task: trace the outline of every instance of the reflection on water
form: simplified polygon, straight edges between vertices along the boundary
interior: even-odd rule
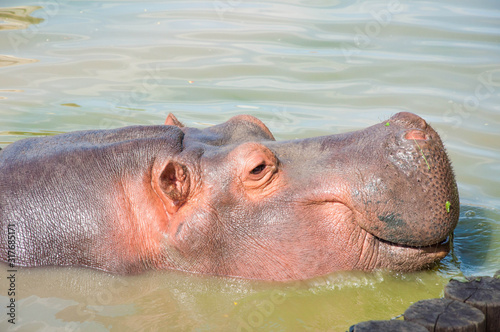
[[[493,275],[496,271],[500,270],[500,213],[496,210],[473,206],[462,206],[460,221],[455,231],[454,244],[454,254],[458,263],[458,267],[463,274],[467,276],[478,275]]]
[[[453,247],[452,251],[439,265],[438,270],[442,273],[444,277],[456,277],[482,275],[493,276],[495,272],[500,270],[500,212],[494,209],[470,205],[462,205],[459,222],[454,232]]]
[[[35,10],[43,8],[39,6],[25,6],[23,7],[0,8],[0,30],[19,30],[28,28],[32,24],[38,24],[43,22],[43,18],[41,18],[30,16]]]
[[[23,269],[18,272],[20,278],[17,288],[30,290],[18,298],[19,312],[19,326],[34,328],[42,326],[59,327],[69,324],[89,331],[93,329],[105,330],[109,326],[118,331],[127,329],[176,330],[212,330],[233,331],[238,327],[249,330],[256,328],[263,330],[302,330],[308,327],[314,327],[322,331],[331,328],[342,330],[361,319],[374,318],[390,318],[401,314],[411,302],[439,295],[446,282],[433,272],[405,274],[348,272],[338,273],[308,281],[285,283],[269,283],[226,278],[209,277],[173,272],[157,272],[139,276],[113,276],[97,271],[70,268]],[[0,302],[7,298],[0,295]]]
[[[25,59],[12,56],[4,55],[0,55],[0,67],[3,67],[17,65],[32,63],[36,62],[39,60],[31,59]]]
[[[249,331],[294,330],[345,331],[351,324],[368,319],[387,319],[402,313],[413,301],[440,296],[449,277],[480,274],[491,275],[500,268],[500,168],[500,45],[499,6],[483,0],[466,3],[452,0],[438,2],[332,1],[158,1],[40,2],[40,7],[24,6],[28,1],[18,0],[16,8],[0,8],[0,147],[22,138],[49,135],[83,129],[104,129],[130,125],[162,124],[170,111],[188,126],[204,127],[225,121],[232,115],[247,113],[261,118],[278,139],[301,138],[356,130],[378,122],[399,111],[411,111],[425,117],[442,136],[456,172],[462,204],[460,221],[455,233],[453,253],[430,271],[409,274],[344,272],[301,282],[281,284],[192,275],[174,272],[158,272],[137,276],[116,276],[86,269],[66,268],[20,269],[18,273],[18,327],[25,331],[66,329],[88,331],[119,331],[128,329]],[[5,271],[0,270],[0,305],[7,303]],[[1,315],[0,330],[13,329]]]

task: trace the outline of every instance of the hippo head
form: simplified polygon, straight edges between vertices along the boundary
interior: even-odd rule
[[[259,120],[250,116],[237,116],[222,124],[201,130],[185,127],[170,114],[166,124],[176,126],[183,132],[181,153],[165,159],[159,157],[153,168],[153,188],[162,199],[168,218],[165,237],[166,248],[162,260],[165,266],[187,271],[260,279],[279,280],[304,279],[338,270],[362,270],[385,269],[404,271],[421,269],[441,259],[448,253],[450,244],[448,238],[457,224],[459,213],[459,200],[456,182],[446,152],[438,135],[422,118],[410,113],[398,113],[388,120],[360,131],[336,135],[277,142],[267,127]]]

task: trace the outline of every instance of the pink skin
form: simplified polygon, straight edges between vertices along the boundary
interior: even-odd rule
[[[202,163],[202,169],[208,172],[202,176],[205,187],[211,188],[194,195],[186,205],[195,207],[190,209],[188,215],[192,217],[205,213],[222,224],[219,230],[223,234],[228,234],[230,241],[224,244],[224,257],[227,264],[213,263],[212,250],[204,250],[206,243],[203,239],[212,238],[210,221],[198,225],[207,232],[194,243],[200,243],[200,247],[194,247],[192,233],[180,233],[176,238],[176,245],[183,246],[185,255],[182,259],[176,258],[172,265],[186,264],[190,257],[197,255],[196,263],[182,268],[188,271],[206,270],[210,273],[260,279],[284,280],[305,279],[339,270],[360,270],[387,269],[409,271],[423,268],[444,258],[449,250],[448,235],[456,225],[457,213],[443,214],[441,210],[422,219],[424,223],[422,231],[414,224],[405,229],[396,229],[403,238],[421,234],[426,237],[421,241],[406,243],[391,242],[393,235],[391,230],[384,241],[383,222],[374,214],[376,206],[367,206],[352,197],[353,190],[361,184],[353,169],[337,170],[337,175],[330,173],[325,177],[305,175],[303,165],[296,166],[297,159],[286,160],[286,153],[280,156],[279,149],[270,144],[242,143],[222,159],[214,161],[207,157]],[[417,123],[423,129],[410,129],[402,136],[407,140],[427,141],[426,129],[437,141],[438,135],[417,117]],[[452,200],[458,206],[454,179],[451,178],[450,192],[443,197]],[[409,187],[415,198],[429,195],[423,187]],[[227,206],[246,212],[241,215],[225,215],[221,211]],[[374,170],[368,174],[376,174],[380,165],[378,158],[372,166],[368,161],[363,167]],[[251,232],[256,226],[248,226],[248,220],[264,220],[264,224],[259,222],[257,235]],[[442,229],[436,233],[430,232],[425,223],[431,224],[433,218],[437,218],[434,224]],[[362,226],[367,224],[371,227],[380,223],[378,237]],[[220,187],[220,178],[226,179],[231,185],[225,189]],[[224,165],[215,173],[211,168],[212,164]],[[406,179],[396,181],[395,186],[407,185]],[[446,156],[436,154],[435,167],[439,166],[438,160]],[[407,202],[396,205],[397,209],[405,209]],[[182,215],[183,222],[189,224],[189,217]],[[268,132],[263,123],[252,120]],[[232,225],[231,229],[227,231],[223,225]],[[406,186],[397,190],[408,191]],[[430,205],[440,204],[430,200]],[[346,160],[346,164],[352,164],[352,160]],[[259,213],[265,213],[266,217],[262,218]],[[308,179],[299,182],[300,177]],[[440,208],[445,209],[445,201]],[[362,175],[365,180],[370,177]]]
[[[108,131],[80,132],[46,138],[23,140],[10,146],[0,153],[0,183],[5,183],[0,195],[0,231],[7,231],[7,225],[15,222],[18,235],[17,264],[27,266],[54,265],[81,265],[118,273],[136,273],[151,269],[173,269],[192,272],[266,280],[289,280],[306,279],[340,270],[362,270],[387,269],[405,271],[422,269],[442,259],[449,251],[448,236],[456,226],[459,210],[458,192],[450,163],[438,134],[420,117],[409,113],[398,113],[389,120],[357,132],[276,143],[270,131],[259,119],[246,115],[237,116],[222,124],[201,130],[186,127],[170,113],[164,126],[131,127]],[[5,239],[0,238],[0,259],[7,261],[8,245]]]

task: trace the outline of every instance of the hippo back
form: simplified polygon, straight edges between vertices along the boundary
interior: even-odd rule
[[[10,237],[0,237],[0,256],[4,261],[6,257],[14,257],[15,265],[28,266],[53,265],[80,265],[115,271],[135,269],[142,264],[140,257],[128,255],[130,261],[126,262],[107,257],[109,249],[129,240],[130,230],[123,230],[123,220],[128,208],[135,203],[123,193],[129,187],[140,187],[149,181],[152,165],[158,154],[176,154],[181,150],[183,133],[175,126],[134,126],[114,130],[92,131],[82,131],[48,137],[26,139],[12,144],[0,152],[0,233],[14,235]]]

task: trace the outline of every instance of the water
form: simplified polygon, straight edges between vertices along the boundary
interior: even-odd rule
[[[7,324],[5,312],[0,317],[0,331],[107,331],[148,330],[183,331],[344,331],[354,323],[369,319],[388,319],[402,313],[410,304],[423,298],[439,297],[449,278],[464,275],[493,275],[500,265],[500,7],[496,1],[391,1],[210,1],[165,1],[151,2],[115,1],[83,2],[43,1],[15,1],[16,8],[0,8],[0,148],[22,138],[86,129],[103,129],[135,124],[161,124],[170,111],[187,125],[201,128],[227,120],[232,115],[247,113],[262,118],[278,139],[300,138],[355,130],[374,124],[399,111],[413,111],[428,120],[444,139],[457,176],[461,198],[461,218],[455,234],[454,251],[431,271],[407,274],[344,272],[308,281],[282,284],[203,276],[167,271],[134,276],[116,276],[86,269],[68,268],[20,269],[16,275],[17,325]],[[0,304],[8,304],[6,276],[0,278]]]

